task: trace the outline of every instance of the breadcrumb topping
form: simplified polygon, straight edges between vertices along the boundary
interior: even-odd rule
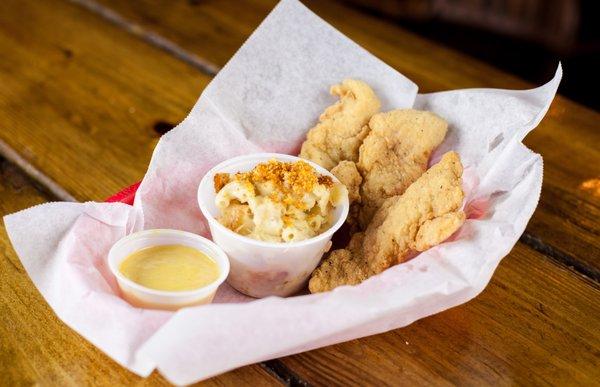
[[[228,183],[229,183],[230,179],[229,174],[225,173],[216,173],[213,179],[215,191],[218,192]]]
[[[269,195],[269,199],[275,202],[281,202],[287,205],[291,205],[303,209],[305,206],[303,202],[303,198],[305,194],[312,192],[316,185],[320,184],[328,188],[333,187],[333,181],[330,176],[322,175],[317,173],[314,168],[304,161],[290,162],[283,162],[272,159],[267,162],[258,164],[254,169],[248,172],[239,172],[233,175],[233,180],[252,185],[263,183],[271,183],[274,189]],[[232,175],[225,173],[220,173],[215,175],[214,180],[214,185],[216,192],[220,191],[226,184],[232,181]]]

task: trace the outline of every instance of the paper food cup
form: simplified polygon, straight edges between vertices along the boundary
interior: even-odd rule
[[[279,243],[260,241],[238,234],[216,221],[220,213],[215,203],[216,194],[214,189],[213,178],[216,173],[232,173],[249,171],[258,164],[273,159],[284,162],[304,161],[314,167],[318,173],[329,176],[336,182],[340,181],[328,171],[312,162],[289,155],[273,153],[259,153],[233,158],[223,162],[208,171],[200,183],[198,191],[198,201],[201,212],[208,221],[213,241],[223,249],[230,259],[231,269],[227,282],[233,287],[244,294],[258,298],[269,296],[288,296],[297,292],[303,288],[312,272],[319,263],[324,253],[329,250],[333,233],[339,229],[345,221],[349,211],[349,202],[346,196],[334,210],[334,219],[330,228],[324,232],[312,238],[297,242]]]
[[[153,309],[176,310],[182,307],[206,304],[212,302],[217,289],[225,280],[229,273],[229,260],[223,251],[211,241],[196,234],[177,230],[165,229],[153,229],[134,233],[124,237],[115,243],[109,252],[108,257],[109,268],[116,278],[124,299],[134,306]],[[165,291],[148,288],[137,283],[127,278],[120,272],[119,267],[122,261],[128,256],[136,251],[147,247],[173,244],[192,247],[202,252],[214,260],[219,268],[219,277],[213,283],[197,289],[186,291]]]

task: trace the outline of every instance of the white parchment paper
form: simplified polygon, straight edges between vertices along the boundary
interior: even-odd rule
[[[536,89],[522,91],[474,89],[419,95],[415,84],[340,34],[295,0],[282,1],[204,91],[188,117],[159,141],[133,206],[116,203],[48,203],[4,217],[10,240],[31,278],[59,318],[123,366],[144,377],[157,368],[174,384],[188,384],[249,363],[270,359],[406,326],[414,321],[468,301],[484,289],[501,259],[508,254],[525,228],[537,204],[542,184],[542,159],[520,142],[542,120],[554,96],[562,74],[560,67],[552,81]],[[342,287],[323,294],[253,300],[223,285],[212,305],[184,309],[174,313],[134,308],[121,299],[106,263],[107,252],[117,239],[141,228],[175,228],[207,235],[207,227],[196,204],[196,188],[203,174],[216,163],[239,154],[268,151],[296,154],[307,132],[323,109],[335,101],[328,93],[329,86],[346,78],[356,78],[369,82],[383,102],[382,110],[412,106],[436,112],[450,123],[448,137],[433,156],[432,163],[448,150],[457,150],[465,166],[464,183],[468,220],[454,238],[354,287]]]

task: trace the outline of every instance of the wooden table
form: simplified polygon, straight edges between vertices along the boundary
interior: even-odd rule
[[[55,200],[101,200],[142,177],[160,135],[184,118],[205,86],[274,6],[274,0],[122,1],[116,0],[36,1],[3,0],[0,4],[0,155],[0,214],[10,213],[39,203]],[[544,157],[545,169],[542,199],[520,242],[502,262],[486,290],[473,301],[394,331],[242,368],[211,379],[206,383],[268,385],[287,384],[599,384],[600,372],[600,115],[558,95],[542,123],[524,142]],[[12,249],[3,227],[0,236],[0,385],[168,384],[157,372],[144,380],[125,370],[59,321],[37,292]],[[531,85],[477,61],[424,40],[394,26],[368,16],[339,3],[308,0],[304,2],[320,16],[417,83],[423,92],[472,87],[527,88]]]

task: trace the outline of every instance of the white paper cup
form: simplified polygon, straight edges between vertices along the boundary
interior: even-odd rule
[[[134,233],[122,238],[113,245],[108,255],[108,262],[110,270],[116,278],[124,298],[133,305],[138,307],[155,309],[174,310],[187,306],[200,305],[210,303],[214,297],[217,289],[225,280],[229,273],[229,261],[224,251],[211,241],[196,234],[177,230],[165,229],[153,229]],[[137,283],[127,278],[120,272],[119,267],[122,261],[128,256],[136,251],[147,247],[174,244],[187,246],[197,249],[212,258],[217,264],[219,268],[219,278],[209,285],[188,291],[165,291],[148,288]]]
[[[198,201],[201,212],[208,221],[213,241],[223,249],[230,259],[231,269],[227,282],[233,287],[244,294],[259,298],[270,296],[286,296],[296,293],[304,287],[310,275],[319,263],[323,254],[329,250],[333,233],[339,229],[345,221],[349,210],[349,202],[346,196],[334,210],[334,218],[332,226],[324,232],[312,238],[298,242],[284,243],[275,243],[256,240],[238,234],[219,223],[217,219],[220,213],[215,203],[215,193],[213,180],[215,173],[232,173],[248,171],[254,168],[257,164],[273,159],[285,162],[293,162],[301,160],[307,162],[321,174],[332,177],[335,182],[340,181],[328,171],[312,162],[289,155],[272,153],[258,153],[230,159],[217,165],[208,172],[201,181],[198,190]]]

